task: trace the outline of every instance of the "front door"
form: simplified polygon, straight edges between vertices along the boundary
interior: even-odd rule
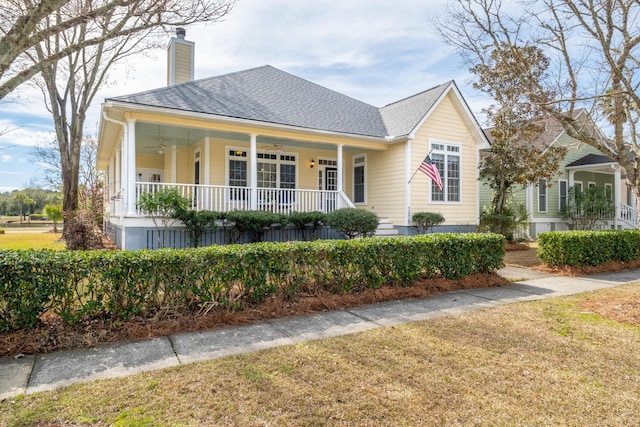
[[[325,190],[333,192],[331,193],[326,193],[324,199],[324,211],[328,213],[334,211],[337,205],[337,197],[336,193],[334,193],[337,189],[337,168],[327,167],[325,170]]]

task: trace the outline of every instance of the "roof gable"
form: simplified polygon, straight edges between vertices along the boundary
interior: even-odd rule
[[[419,125],[440,99],[452,82],[450,81],[407,98],[395,102],[382,107],[380,110],[381,115],[390,136],[402,136],[411,134],[418,125]]]

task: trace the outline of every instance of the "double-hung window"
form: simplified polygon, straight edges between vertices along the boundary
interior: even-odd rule
[[[538,212],[547,212],[547,179],[540,179],[538,185]]]
[[[229,153],[228,185],[232,187],[247,187],[247,152],[242,150],[230,150]],[[237,188],[230,191],[229,196],[231,200],[246,200],[246,191],[242,189]]]
[[[353,203],[365,203],[366,185],[365,174],[365,170],[366,158],[364,154],[363,155],[355,156],[353,158]]]
[[[561,213],[566,211],[567,207],[568,189],[568,185],[566,180],[559,180],[558,184],[559,188],[559,210]]]
[[[431,159],[437,168],[443,184],[441,191],[433,181],[431,183],[431,200],[443,202],[461,202],[461,146],[457,144],[451,144],[435,143],[431,145]]]

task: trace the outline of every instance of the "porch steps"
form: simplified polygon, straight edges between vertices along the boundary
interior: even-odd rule
[[[380,218],[378,227],[375,232],[374,237],[389,237],[398,236],[399,234],[398,230],[394,228],[393,224],[392,224],[388,218]]]

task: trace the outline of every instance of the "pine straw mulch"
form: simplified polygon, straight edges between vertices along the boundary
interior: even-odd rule
[[[567,266],[551,266],[541,263],[536,254],[536,249],[522,243],[506,244],[505,264],[523,267],[552,274],[576,277],[586,276],[601,273],[620,271],[630,269],[640,269],[640,260],[634,260],[626,262],[612,261],[596,266],[573,267]],[[617,297],[605,295],[598,295],[582,301],[578,304],[581,310],[599,315],[610,320],[635,326],[640,326],[640,293],[628,295],[624,297]]]
[[[342,309],[387,301],[414,298],[421,298],[455,290],[504,286],[509,285],[509,281],[495,274],[476,274],[457,280],[452,280],[441,278],[429,278],[421,280],[408,287],[387,286],[376,289],[366,289],[354,294],[338,294],[322,293],[314,295],[300,295],[294,301],[273,297],[262,303],[243,311],[232,311],[225,309],[212,309],[201,315],[195,315],[173,310],[143,318],[138,317],[126,322],[111,322],[107,319],[93,319],[73,325],[67,325],[55,315],[47,314],[42,317],[40,324],[35,328],[8,333],[0,333],[0,357],[51,352],[61,350],[83,348],[109,343],[144,339],[190,331],[206,330],[229,325],[239,325],[262,320]]]

